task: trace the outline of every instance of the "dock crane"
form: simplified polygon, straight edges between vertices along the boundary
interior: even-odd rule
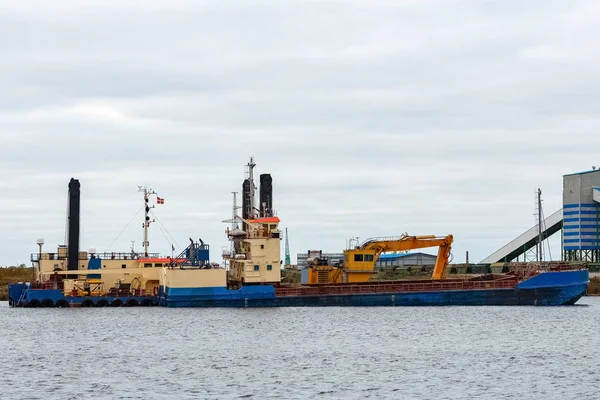
[[[374,271],[374,267],[382,252],[403,251],[432,247],[439,247],[437,257],[432,276],[433,281],[445,279],[453,240],[453,235],[441,236],[411,236],[406,233],[400,237],[378,238],[372,238],[353,248],[344,251],[344,261],[342,266],[337,268],[329,265],[309,265],[309,283],[318,283],[365,282],[370,279]]]

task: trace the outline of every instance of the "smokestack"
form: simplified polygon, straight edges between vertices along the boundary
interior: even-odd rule
[[[69,199],[68,197],[69,204],[68,227],[68,261],[67,270],[78,270],[79,243],[80,225],[80,185],[79,180],[72,178],[71,179],[68,186],[69,190]]]
[[[263,217],[268,217],[272,216],[272,210],[273,206],[272,197],[272,178],[270,174],[260,174],[260,207],[261,213]]]
[[[244,179],[242,187],[242,218],[247,219],[251,217],[252,213],[251,194],[250,183],[249,179]]]
[[[242,218],[248,220],[252,214],[251,196],[250,181],[249,179],[244,179],[242,187]],[[242,230],[247,231],[248,229],[246,223],[242,223]]]

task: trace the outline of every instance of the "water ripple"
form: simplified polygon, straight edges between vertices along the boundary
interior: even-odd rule
[[[106,308],[100,309],[12,309],[0,302],[0,354],[2,398],[13,399],[270,399],[399,399],[534,399],[595,398],[597,358],[595,351],[600,321],[600,298],[586,298],[580,301],[588,306],[543,308],[529,307],[337,308],[225,309]]]

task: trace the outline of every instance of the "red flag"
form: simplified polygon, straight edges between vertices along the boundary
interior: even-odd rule
[[[161,198],[157,196],[157,204],[164,204],[164,198]]]

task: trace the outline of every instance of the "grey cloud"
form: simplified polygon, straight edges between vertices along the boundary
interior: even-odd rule
[[[1,39],[0,95],[0,229],[7,240],[0,244],[0,265],[27,258],[40,234],[53,245],[63,242],[67,183],[72,175],[82,180],[82,246],[106,248],[141,206],[137,186],[147,182],[168,200],[154,212],[181,245],[191,235],[200,236],[213,246],[212,258],[218,259],[220,247],[225,245],[223,220],[231,214],[231,191],[240,191],[244,164],[250,155],[256,156],[259,172],[270,172],[274,179],[276,209],[290,232],[292,253],[313,249],[340,250],[349,236],[381,236],[402,234],[456,234],[455,253],[460,260],[468,248],[472,259],[481,259],[533,224],[533,189],[543,187],[547,215],[561,206],[561,175],[597,165],[599,82],[596,70],[599,6],[593,2],[534,1],[517,6],[504,2],[415,1],[411,2],[255,2],[251,5],[183,1],[155,2],[139,7],[113,1],[80,7],[78,2],[11,2],[0,18]],[[112,248],[126,249],[132,240],[141,241],[140,217],[132,222]],[[156,250],[170,250],[170,242],[154,224],[150,240]]]

